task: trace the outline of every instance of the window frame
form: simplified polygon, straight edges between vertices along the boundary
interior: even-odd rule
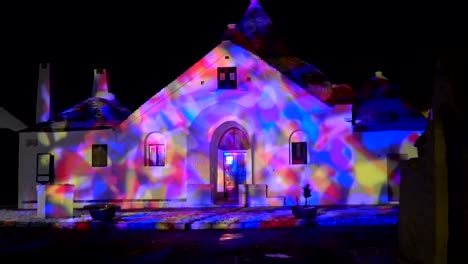
[[[147,165],[151,167],[165,167],[166,161],[167,152],[166,149],[166,145],[161,143],[151,143],[147,145],[148,149],[148,154]],[[160,158],[160,154],[161,148],[163,153],[162,158]],[[153,155],[152,151],[154,150],[156,151]],[[154,154],[155,159],[154,161],[153,156]]]
[[[91,166],[94,167],[107,167],[108,165],[108,144],[94,144],[92,145],[91,162]],[[101,149],[102,147],[102,150],[98,150]],[[104,156],[99,156],[102,155]]]
[[[217,73],[218,89],[225,90],[234,90],[238,88],[237,79],[238,79],[237,72],[237,67],[233,66],[229,66],[231,67],[218,67],[217,69]]]
[[[307,142],[303,141],[297,141],[295,142],[291,142],[290,144],[291,158],[291,164],[294,165],[301,165],[308,164],[308,149]],[[298,150],[299,148],[300,155],[296,155],[298,154]]]

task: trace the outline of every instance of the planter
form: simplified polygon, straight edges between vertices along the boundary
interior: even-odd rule
[[[111,221],[115,217],[116,211],[121,209],[121,207],[117,205],[113,204],[107,204],[97,204],[87,205],[82,208],[85,209],[89,210],[91,216],[93,220],[106,221]]]
[[[317,214],[317,209],[319,209],[315,206],[292,206],[291,209],[293,214],[296,219],[315,219]]]

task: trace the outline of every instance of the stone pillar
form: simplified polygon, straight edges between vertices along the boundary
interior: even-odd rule
[[[68,184],[46,184],[42,185],[36,185],[37,193],[37,214],[38,218],[69,218],[73,217],[74,201],[74,185]]]
[[[194,207],[200,207],[211,206],[213,205],[212,196],[212,191],[213,189],[211,184],[187,184],[187,206]]]

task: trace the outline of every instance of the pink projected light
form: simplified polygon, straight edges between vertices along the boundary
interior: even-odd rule
[[[43,218],[66,218],[73,217],[74,186],[69,184],[65,184],[63,185],[38,185],[37,187],[39,208],[38,213],[38,217]]]
[[[36,103],[36,123],[45,122],[49,120],[50,116],[49,117],[50,111],[50,64],[46,63],[42,63],[39,67],[38,89]]]
[[[266,45],[260,37],[270,31],[262,27],[256,27],[257,32],[251,32],[251,23],[259,23],[268,28],[271,24],[269,17],[257,20],[255,16],[266,16],[258,3],[253,3],[238,27],[231,24],[223,41],[200,60],[148,100],[132,113],[122,111],[107,87],[107,71],[96,71],[92,98],[62,113],[60,120],[51,123],[49,128],[21,134],[20,150],[25,158],[20,160],[20,207],[27,207],[35,202],[34,164],[36,152],[54,154],[55,184],[73,184],[75,206],[104,202],[118,203],[122,208],[143,207],[188,207],[233,205],[244,206],[269,206],[294,205],[301,198],[302,186],[309,183],[313,191],[309,204],[379,204],[398,199],[399,185],[398,161],[417,157],[417,152],[413,145],[423,130],[405,119],[403,125],[393,123],[384,118],[389,108],[367,99],[359,105],[352,105],[354,93],[349,86],[333,84],[316,68],[286,53],[283,49],[269,50],[273,45]],[[402,105],[392,99],[378,98],[378,102],[390,102],[394,106]],[[361,114],[357,123],[352,113],[353,107]],[[33,147],[27,142],[39,141],[39,146]],[[381,119],[388,123],[374,123]]]
[[[97,97],[104,98],[111,101],[115,100],[115,96],[109,92],[108,85],[108,81],[107,70],[105,69],[96,69],[95,68],[94,73],[93,94],[92,92],[93,97]]]

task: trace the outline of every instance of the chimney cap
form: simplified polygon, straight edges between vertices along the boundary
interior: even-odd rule
[[[94,69],[96,74],[104,74],[106,71],[106,69],[102,67],[99,67]]]
[[[258,7],[259,5],[258,0],[251,0],[250,2],[250,4],[251,2],[250,7]]]

